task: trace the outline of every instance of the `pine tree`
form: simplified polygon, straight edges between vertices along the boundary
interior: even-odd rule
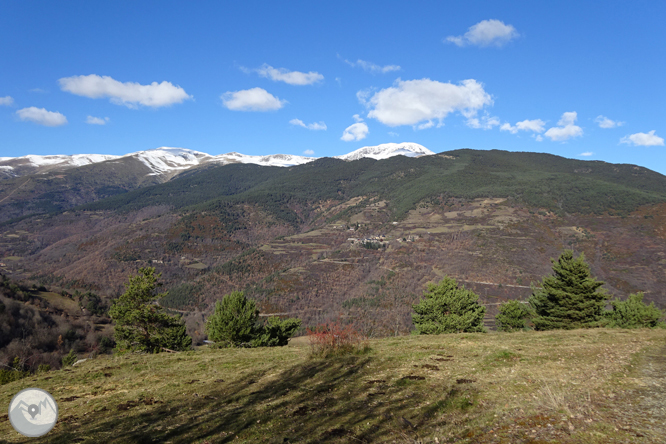
[[[161,285],[157,281],[162,274],[155,275],[155,268],[149,267],[139,269],[139,275],[130,277],[124,294],[114,301],[109,311],[110,317],[116,322],[114,338],[116,342],[116,351],[145,351],[154,353],[160,351],[164,348],[171,350],[185,350],[191,347],[192,340],[186,333],[185,324],[179,319],[164,313],[161,306],[154,304],[155,300],[166,294],[156,294],[156,288]]]
[[[256,338],[258,331],[257,323],[259,312],[254,301],[246,298],[243,292],[236,291],[225,295],[221,301],[216,302],[214,313],[210,316],[206,322],[206,329],[209,339],[223,346],[249,346],[251,341]]]
[[[277,317],[270,317],[264,325],[258,324],[259,312],[254,301],[247,298],[243,292],[234,291],[216,303],[214,312],[208,319],[206,323],[206,329],[209,339],[222,346],[260,347],[269,346],[286,346],[289,338],[297,331],[301,324],[301,319],[292,318],[281,320]]]
[[[511,300],[501,305],[499,309],[499,313],[495,317],[497,329],[499,331],[511,332],[525,329],[527,321],[530,315],[529,309],[525,305],[525,304],[515,300]]]
[[[608,326],[618,328],[645,328],[666,327],[663,321],[664,316],[664,312],[656,307],[652,301],[649,306],[643,302],[644,295],[641,291],[636,294],[630,294],[626,301],[622,301],[618,299],[611,301],[612,310],[605,313],[610,322]]]
[[[571,250],[565,250],[556,262],[552,258],[554,275],[543,277],[541,288],[532,287],[533,293],[529,301],[535,315],[532,320],[536,330],[568,329],[600,327],[604,325],[604,308],[609,297],[604,291],[599,289],[604,283],[595,279],[591,274],[589,265],[585,261],[583,252],[575,259]]]
[[[478,303],[479,297],[474,292],[463,287],[459,288],[455,279],[447,276],[438,284],[429,283],[421,301],[413,306],[415,313],[412,317],[415,325],[417,334],[431,334],[473,332],[485,332],[483,325],[483,320],[486,308]]]

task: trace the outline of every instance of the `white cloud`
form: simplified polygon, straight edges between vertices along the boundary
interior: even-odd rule
[[[59,83],[62,90],[78,95],[93,98],[109,97],[112,103],[132,108],[136,108],[140,105],[157,108],[182,102],[193,97],[186,93],[184,89],[166,81],[160,83],[154,82],[148,85],[144,85],[133,82],[127,82],[123,83],[108,76],[93,75],[67,77],[59,79]]]
[[[388,134],[389,136],[394,137],[398,137],[399,135],[399,134],[395,132],[389,131]]]
[[[660,137],[655,134],[655,130],[653,130],[648,133],[637,133],[623,137],[620,141],[620,143],[631,144],[638,146],[664,146],[664,139]]]
[[[344,130],[341,140],[348,142],[349,141],[357,141],[361,140],[365,138],[369,132],[369,128],[366,124],[361,122],[358,122],[351,125]]]
[[[357,66],[361,67],[364,71],[369,72],[373,74],[382,74],[394,71],[398,71],[402,68],[398,65],[389,65],[381,66],[376,64],[372,62],[366,61],[359,59],[355,62],[344,59],[344,62],[348,64],[353,67]]]
[[[309,124],[305,124],[302,120],[298,119],[293,119],[289,121],[290,124],[303,127],[312,130],[326,130],[327,128],[326,124],[323,122],[316,122]]]
[[[484,20],[470,27],[468,31],[462,36],[448,36],[445,41],[453,43],[460,47],[468,45],[487,46],[491,45],[500,47],[513,39],[518,37],[519,35],[515,28],[511,25],[505,25],[502,21],[496,20]]]
[[[221,96],[224,106],[231,110],[238,111],[271,111],[281,109],[287,101],[279,99],[261,88],[256,87],[251,89],[225,93]]]
[[[95,117],[88,115],[86,121],[87,124],[100,125],[104,125],[109,121],[109,117],[101,118]]]
[[[275,68],[267,64],[263,64],[260,68],[252,69],[241,67],[241,70],[247,73],[255,71],[262,77],[268,78],[274,81],[281,81],[291,85],[310,85],[323,80],[324,76],[320,73],[311,71],[307,73],[296,71],[290,71],[285,68]]]
[[[352,116],[356,123],[357,122],[363,122],[364,120],[365,119],[361,118],[359,114],[355,114]]]
[[[545,122],[540,119],[536,119],[532,120],[526,120],[519,122],[518,121],[514,127],[508,123],[502,124],[499,131],[508,131],[515,135],[519,131],[531,131],[536,133],[540,133],[544,131]]]
[[[435,125],[433,121],[431,120],[430,120],[426,122],[418,125],[416,128],[418,130],[428,129],[433,127]]]
[[[573,125],[577,119],[577,112],[564,112],[558,123],[559,126],[566,126]]]
[[[595,153],[591,152],[584,152],[580,154],[580,156],[584,156],[586,157],[591,156]]]
[[[559,127],[553,127],[546,131],[544,135],[554,141],[564,141],[574,137],[580,137],[583,133],[583,129],[580,127],[575,125],[575,121],[577,120],[577,112],[564,112],[558,123]]]
[[[543,137],[540,135],[536,135],[535,138],[536,141],[539,142],[543,141]]]
[[[595,120],[598,124],[600,128],[609,129],[609,128],[613,128],[617,126],[621,126],[626,122],[614,121],[602,115],[599,115]]]
[[[479,118],[474,117],[468,118],[466,123],[469,127],[477,129],[482,129],[486,130],[491,129],[495,126],[500,126],[500,121],[498,117],[490,117],[486,115]]]
[[[13,105],[14,101],[14,99],[10,96],[6,96],[4,97],[0,97],[0,105],[9,106]]]
[[[357,96],[362,103],[371,108],[368,117],[373,118],[388,126],[415,125],[421,122],[437,119],[441,125],[445,117],[450,113],[458,111],[468,118],[474,117],[478,110],[493,103],[491,96],[484,91],[482,84],[473,79],[464,80],[457,85],[426,79],[404,81],[397,79],[392,87],[380,90],[364,103],[363,96],[360,91]]]
[[[303,154],[306,155],[310,156],[315,154],[314,150],[308,149],[304,151]]]
[[[28,107],[15,112],[22,121],[30,121],[37,124],[53,127],[63,125],[68,123],[66,118],[62,113],[48,111],[44,108]]]

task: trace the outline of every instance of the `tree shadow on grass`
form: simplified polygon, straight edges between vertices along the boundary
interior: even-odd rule
[[[61,443],[84,442],[150,443],[223,443],[238,439],[244,442],[370,442],[409,438],[418,439],[420,426],[436,414],[429,409],[414,409],[421,400],[416,393],[427,389],[417,385],[429,383],[425,377],[416,376],[389,381],[375,378],[368,366],[373,357],[348,356],[300,363],[263,382],[267,371],[256,371],[247,373],[237,380],[217,383],[193,383],[182,388],[190,392],[161,402],[148,398],[110,406],[106,412],[93,413],[77,418],[63,416],[57,429],[43,438],[44,442]],[[444,399],[449,391],[446,387],[430,386],[427,390],[441,389]]]

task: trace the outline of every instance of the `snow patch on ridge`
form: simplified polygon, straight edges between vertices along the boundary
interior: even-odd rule
[[[318,158],[284,154],[280,154],[261,156],[246,155],[236,152],[232,152],[213,157],[211,161],[225,164],[234,163],[255,164],[263,166],[274,166],[287,167],[304,164],[315,160]]]
[[[161,148],[133,153],[127,155],[122,157],[135,157],[154,172],[149,175],[156,175],[176,170],[184,170],[200,164],[211,159],[210,155],[197,151],[181,148],[161,147]]]
[[[120,156],[93,154],[79,154],[75,155],[48,155],[44,156],[38,155],[29,155],[14,159],[24,159],[33,166],[37,167],[50,165],[77,166],[81,166],[113,159],[114,159]]]
[[[335,156],[337,158],[348,161],[357,160],[363,158],[370,158],[378,160],[386,159],[398,155],[403,155],[409,157],[419,157],[425,155],[434,155],[434,152],[419,144],[406,142],[401,143],[388,143],[375,146],[367,146],[341,156]]]

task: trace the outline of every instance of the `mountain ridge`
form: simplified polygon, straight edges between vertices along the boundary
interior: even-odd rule
[[[37,174],[48,171],[64,170],[97,163],[120,161],[127,158],[133,158],[138,160],[151,170],[150,175],[172,174],[209,163],[224,165],[232,163],[247,163],[265,166],[274,166],[289,167],[314,161],[319,158],[287,154],[255,155],[248,155],[236,152],[231,152],[218,155],[212,155],[191,149],[175,147],[160,147],[153,149],[140,151],[121,155],[87,154],[63,155],[28,155],[14,158],[6,157],[0,158],[0,177],[15,177],[30,174]],[[421,145],[409,142],[380,144],[376,146],[367,146],[343,155],[334,157],[344,160],[356,160],[367,157],[375,159],[384,159],[398,155],[404,155],[411,157],[426,155],[433,155],[434,153]]]

